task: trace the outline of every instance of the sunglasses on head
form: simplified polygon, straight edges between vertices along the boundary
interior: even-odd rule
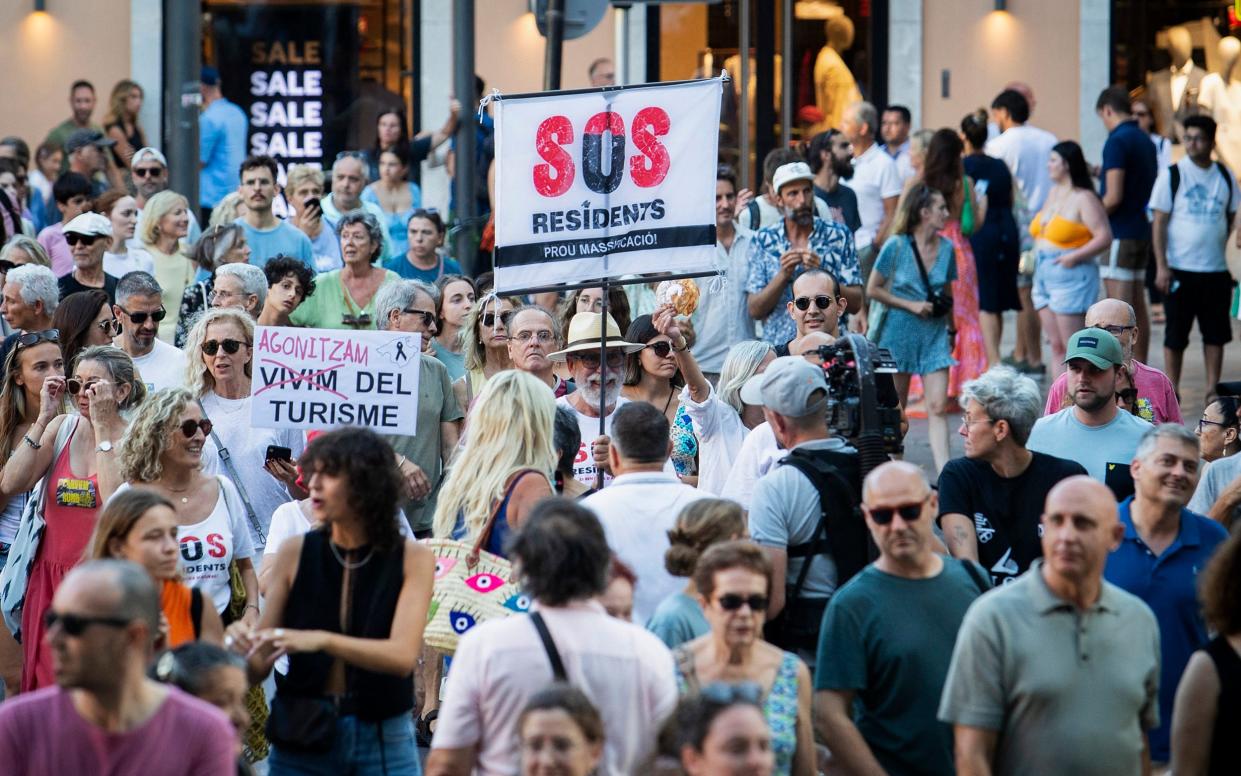
[[[51,329],[42,331],[23,333],[17,337],[16,344],[20,347],[29,347],[41,342],[48,342],[57,343],[59,339],[59,333],[57,329]]]
[[[89,246],[94,244],[100,237],[100,235],[86,235],[74,233],[66,233],[65,239],[69,246],[75,246],[80,243]]]
[[[748,605],[751,610],[757,612],[766,610],[769,602],[767,596],[756,594],[745,596],[738,594],[729,593],[718,596],[717,602],[721,608],[727,611],[735,611],[740,609],[744,605]]]
[[[199,420],[187,420],[182,422],[179,426],[181,433],[188,439],[193,438],[196,432],[201,428],[204,437],[210,436],[213,426],[212,422],[208,419],[204,418]]]
[[[72,395],[78,395],[82,390],[90,388],[102,381],[100,378],[93,378],[86,380],[75,377],[66,379],[66,390]]]
[[[672,351],[671,343],[663,341],[658,342],[650,343],[646,345],[646,349],[651,350],[658,358],[666,358]]]
[[[132,176],[142,178],[155,177],[161,174],[163,169],[162,167],[149,167],[143,168],[133,167],[131,170]]]
[[[871,519],[878,525],[889,525],[898,513],[906,523],[914,522],[920,518],[925,501],[883,508],[868,508]]]
[[[151,312],[139,312],[131,313],[124,308],[118,305],[118,309],[124,314],[129,317],[134,324],[141,325],[147,321],[148,317],[152,320],[157,323],[163,320],[166,316],[166,310],[161,306],[158,310]]]
[[[202,343],[201,348],[204,353],[209,356],[215,356],[222,347],[226,354],[232,355],[237,353],[243,345],[248,346],[248,343],[229,338],[221,340],[208,340]]]
[[[437,317],[435,313],[427,311],[414,309],[410,308],[402,309],[403,313],[416,316],[421,316],[425,327],[430,328],[436,323]]]
[[[347,313],[342,316],[342,325],[354,327],[366,327],[371,325],[372,321],[371,317],[369,313],[364,312],[356,315]]]
[[[482,314],[481,319],[483,326],[490,328],[495,326],[497,315],[492,312]],[[499,313],[498,318],[502,325],[507,325],[513,314],[513,310],[510,310]]]
[[[831,306],[834,300],[830,296],[822,295],[818,295],[812,298],[815,306],[820,309],[825,309]],[[794,302],[796,308],[803,311],[808,310],[812,301],[811,297],[797,297]]]
[[[82,635],[90,625],[103,625],[115,628],[123,628],[129,625],[129,620],[116,617],[95,617],[71,614],[61,614],[49,609],[44,616],[45,628],[49,631],[57,624],[67,635],[75,637]]]

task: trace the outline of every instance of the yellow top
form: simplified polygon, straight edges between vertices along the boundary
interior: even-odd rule
[[[1044,227],[1041,211],[1031,222],[1029,229],[1032,236],[1042,239],[1062,249],[1071,249],[1080,247],[1089,242],[1093,235],[1086,225],[1078,222],[1071,221],[1059,215],[1052,215]]]

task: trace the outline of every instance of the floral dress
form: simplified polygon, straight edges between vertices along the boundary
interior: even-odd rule
[[[671,427],[670,436],[673,446],[671,458],[678,477],[692,476],[697,474],[698,440],[693,430],[692,422],[683,403],[678,409],[673,423]]]
[[[763,701],[762,707],[771,735],[771,747],[775,757],[774,776],[790,776],[797,747],[798,685],[797,670],[799,659],[794,653],[785,651],[773,684]],[[693,655],[686,644],[674,650],[679,695],[685,695],[699,688]]]

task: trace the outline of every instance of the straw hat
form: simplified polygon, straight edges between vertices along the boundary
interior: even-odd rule
[[[566,347],[562,350],[549,354],[548,358],[553,361],[564,362],[568,354],[585,351],[598,351],[600,347],[601,314],[592,312],[579,312],[571,319]],[[626,354],[638,352],[644,348],[643,344],[632,343],[623,340],[618,326],[610,314],[606,320],[606,343],[608,348],[622,348]]]

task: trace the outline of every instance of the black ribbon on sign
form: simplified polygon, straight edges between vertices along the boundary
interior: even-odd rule
[[[404,341],[399,339],[396,343],[396,352],[394,358],[399,361],[404,361],[408,360],[408,357],[405,353],[404,348]]]

